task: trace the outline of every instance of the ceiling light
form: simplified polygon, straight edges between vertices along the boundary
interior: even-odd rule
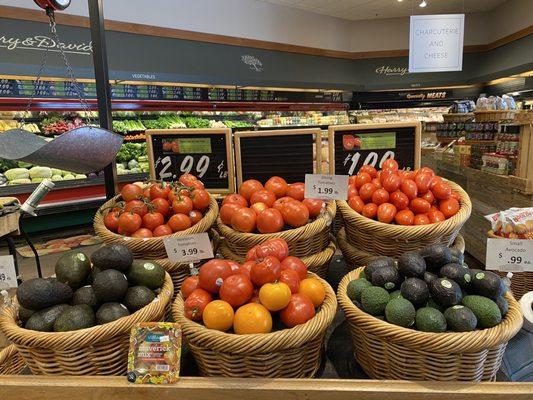
[[[422,1],[419,5],[419,7],[423,8],[427,6],[427,4],[426,0],[422,0]]]
[[[404,0],[397,0],[398,2],[402,2]]]

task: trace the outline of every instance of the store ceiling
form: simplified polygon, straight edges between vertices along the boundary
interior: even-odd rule
[[[421,0],[405,0],[401,1],[395,0],[261,0],[269,3],[287,6],[320,14],[351,20],[376,19],[383,18],[405,17],[414,14],[430,14],[453,13],[460,13],[464,12],[469,13],[490,11],[499,5],[505,2],[505,0],[426,0],[427,4],[425,8],[417,7]]]

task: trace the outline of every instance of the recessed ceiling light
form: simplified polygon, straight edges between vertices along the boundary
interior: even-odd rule
[[[422,0],[422,1],[419,5],[419,7],[423,8],[427,6],[427,4],[426,0]]]

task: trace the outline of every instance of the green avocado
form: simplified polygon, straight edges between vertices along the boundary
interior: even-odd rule
[[[91,263],[88,257],[84,253],[78,252],[68,252],[61,256],[58,260],[55,266],[55,274],[58,281],[65,283],[72,287],[73,289],[77,288],[85,282],[91,271]]]
[[[355,300],[359,302],[361,301],[361,293],[363,289],[372,285],[370,282],[365,279],[359,278],[361,279],[351,280],[347,286],[347,293],[348,297],[352,300]]]
[[[417,310],[415,320],[416,328],[421,331],[428,332],[434,332],[438,333],[446,331],[447,325],[446,320],[443,314],[438,310],[434,308],[428,307],[424,307]]]
[[[375,316],[384,314],[385,308],[390,299],[389,293],[384,289],[380,287],[375,286],[371,286],[363,289],[361,295],[361,301],[362,309],[366,312],[370,314]]]
[[[20,305],[19,306],[18,314],[19,316],[19,320],[21,321],[22,325],[25,325],[28,320],[35,312],[34,310],[27,309]]]
[[[27,309],[36,311],[56,305],[70,302],[73,294],[72,289],[66,284],[53,279],[34,278],[23,282],[18,287],[16,293],[17,299],[20,305]]]
[[[92,286],[84,286],[75,291],[72,300],[72,305],[77,305],[84,304],[88,305],[94,309],[97,309],[99,305],[99,302]]]
[[[409,327],[413,325],[415,321],[416,312],[415,308],[411,302],[403,298],[396,298],[389,301],[385,308],[385,312],[386,320],[390,323],[404,327]]]
[[[160,288],[163,285],[165,277],[165,271],[163,267],[156,263],[151,261],[134,260],[130,268],[127,273],[127,279],[131,284],[139,286],[145,286],[153,290]]]
[[[114,269],[125,273],[130,267],[133,261],[133,255],[130,249],[124,245],[115,243],[116,244],[105,245],[101,247],[92,254],[91,259],[93,265],[101,270]]]
[[[122,272],[113,269],[109,269],[103,271],[96,275],[94,282],[92,286],[97,299],[101,303],[114,302],[121,301],[124,297],[128,288],[128,281],[126,277]]]
[[[132,313],[144,307],[152,302],[155,298],[155,294],[148,288],[144,286],[133,286],[128,289],[124,298],[124,304],[128,309]]]
[[[477,319],[473,312],[468,308],[461,305],[456,305],[447,309],[444,313],[446,320],[448,328],[453,331],[458,332],[466,332],[475,330],[477,323]]]
[[[506,299],[502,296],[501,296],[496,299],[496,303],[498,306],[503,319],[503,317],[505,317],[508,312],[509,306],[509,305]]]
[[[62,311],[54,323],[54,332],[63,332],[72,331],[89,328],[95,325],[95,315],[93,310],[89,305],[84,304],[69,307]]]
[[[103,324],[107,323],[112,322],[126,316],[130,315],[128,309],[123,305],[119,303],[115,302],[108,303],[102,304],[96,313],[96,320],[98,324]]]
[[[60,304],[39,311],[33,314],[28,320],[25,325],[25,329],[46,332],[52,332],[53,330],[55,321],[64,310],[70,307],[69,305],[65,304]]]
[[[489,298],[477,295],[471,295],[463,297],[462,304],[472,310],[477,319],[477,327],[481,329],[490,328],[497,325],[501,322],[502,318],[500,310],[497,304]]]

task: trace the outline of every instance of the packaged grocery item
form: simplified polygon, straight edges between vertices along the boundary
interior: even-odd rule
[[[511,208],[507,210],[485,216],[485,218],[491,222],[492,229],[495,235],[508,238],[529,239],[533,239],[533,207],[527,208]]]
[[[169,384],[174,382],[179,378],[181,349],[181,331],[178,324],[163,322],[149,322],[142,323],[131,329],[130,346],[128,357],[128,370],[127,377],[130,382],[144,384]]]

